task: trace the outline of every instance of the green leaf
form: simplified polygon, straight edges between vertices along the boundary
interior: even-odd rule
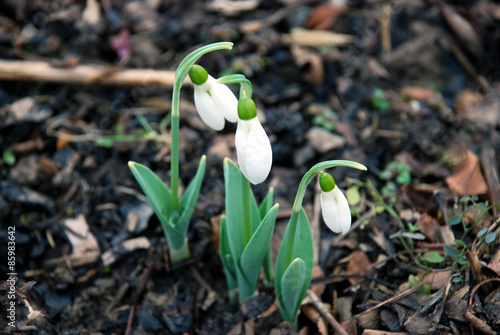
[[[270,210],[273,204],[274,194],[274,188],[270,187],[265,197],[262,201],[259,208],[260,218],[262,220]],[[268,283],[273,283],[273,279],[272,258],[271,247],[269,247],[269,250],[264,258],[263,265],[265,276]]]
[[[225,184],[226,204],[226,216],[228,224],[227,227],[229,243],[233,259],[238,260],[243,252],[244,245],[243,240],[243,233],[242,220],[241,216],[243,212],[242,203],[242,193],[241,186],[243,177],[239,169],[231,160],[226,158],[223,164]]]
[[[443,248],[446,254],[451,257],[455,258],[459,258],[461,255],[460,251],[456,248],[452,246],[444,246]]]
[[[348,188],[345,193],[347,199],[350,206],[355,206],[358,204],[359,204],[361,198],[358,186],[352,186]]]
[[[301,258],[297,258],[293,260],[284,273],[281,279],[282,295],[282,300],[280,301],[283,318],[293,324],[294,320],[303,297],[301,297],[301,290],[306,279],[306,264]]]
[[[11,166],[15,164],[16,160],[15,156],[14,155],[11,150],[6,150],[4,151],[3,152],[3,159],[5,162],[7,164]]]
[[[277,297],[282,307],[283,305],[283,294],[281,284],[281,280],[285,271],[294,259],[299,258],[305,261],[306,269],[304,282],[300,291],[300,301],[304,298],[310,283],[312,275],[313,263],[313,240],[309,220],[303,208],[301,208],[299,212],[293,211],[288,225],[286,230],[277,256],[275,270],[275,288]]]
[[[227,223],[226,218],[224,215],[221,219],[220,224],[219,252],[224,267],[225,273],[226,278],[229,290],[237,289],[236,270],[236,266],[231,254],[227,232]]]
[[[273,206],[274,194],[274,188],[270,187],[265,197],[262,201],[259,207],[260,219],[262,220],[267,214],[272,207]]]
[[[184,193],[181,199],[179,204],[180,208],[180,217],[176,224],[179,230],[183,232],[184,235],[187,235],[187,231],[189,224],[191,218],[197,203],[202,183],[204,177],[206,162],[206,157],[207,156],[203,155],[200,160],[198,168],[196,173],[190,184]]]
[[[477,235],[478,238],[481,238],[487,233],[488,229],[489,228],[484,228],[480,230]]]
[[[427,253],[424,255],[424,260],[430,263],[440,263],[444,261],[444,257],[443,257],[436,251],[432,251]]]
[[[483,212],[487,210],[487,207],[485,203],[483,202],[479,203],[477,205],[482,212],[483,210]]]
[[[269,250],[274,228],[279,207],[276,203],[264,218],[258,228],[253,235],[242,254],[239,261],[239,265],[247,282],[257,288],[258,279],[260,274],[264,258]]]
[[[497,234],[495,232],[491,232],[486,235],[485,242],[489,244],[495,241],[497,237]]]
[[[163,226],[169,225],[170,218],[172,214],[171,201],[171,192],[160,178],[146,166],[136,162],[130,161],[128,165],[132,173],[142,189],[152,206],[158,218]]]
[[[459,201],[461,203],[466,203],[472,199],[468,196],[464,196],[460,198]]]
[[[448,221],[449,225],[453,226],[454,225],[460,224],[462,221],[462,217],[460,216],[452,216]]]

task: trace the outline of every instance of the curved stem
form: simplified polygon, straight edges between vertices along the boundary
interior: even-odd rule
[[[223,84],[239,84],[241,85],[240,92],[240,98],[249,97],[250,99],[253,93],[253,88],[251,83],[244,75],[240,74],[232,74],[234,75],[229,75],[221,77],[217,79],[217,82]]]
[[[300,183],[294,203],[293,207],[293,211],[298,213],[302,207],[302,203],[305,193],[305,191],[308,185],[317,174],[321,171],[328,168],[340,166],[354,168],[361,170],[368,170],[365,166],[359,163],[351,161],[345,160],[332,160],[321,162],[315,165],[305,174]]]
[[[179,184],[179,111],[180,91],[182,84],[186,78],[192,65],[202,56],[207,53],[218,50],[227,49],[232,49],[233,43],[229,42],[219,42],[204,46],[190,53],[179,65],[176,71],[172,95],[171,120],[171,184],[172,206],[173,210],[177,210],[179,205],[178,182]],[[166,126],[168,122],[168,116],[161,121],[160,127],[162,134],[166,135]]]

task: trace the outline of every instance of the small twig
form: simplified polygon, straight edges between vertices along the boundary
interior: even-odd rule
[[[214,294],[217,300],[222,303],[224,302],[223,300],[217,292],[206,282],[195,267],[190,267],[191,271],[195,279],[204,289],[210,293]]]
[[[367,313],[384,306],[388,304],[396,301],[410,294],[411,294],[420,288],[423,284],[421,283],[404,291],[376,305],[369,308],[354,316],[355,317],[359,317],[357,316],[365,314]]]
[[[152,261],[145,270],[142,276],[136,293],[131,304],[127,326],[125,333],[125,335],[129,335],[131,333],[132,329],[132,324],[136,306],[139,301],[141,294],[144,289],[149,278],[152,272],[154,265]]]
[[[314,291],[313,291],[309,289],[307,292],[307,296],[310,300],[308,302],[312,304],[320,313],[323,318],[331,325],[338,334],[343,335],[348,335],[348,334],[339,323],[325,307],[322,302],[319,298]]]
[[[129,86],[161,86],[172,87],[174,82],[175,73],[172,71],[166,71],[150,69],[125,69],[112,65],[90,64],[92,65],[77,65],[73,67],[53,67],[51,63],[40,61],[12,61],[0,60],[0,80],[21,81],[53,82],[77,84],[92,85]]]

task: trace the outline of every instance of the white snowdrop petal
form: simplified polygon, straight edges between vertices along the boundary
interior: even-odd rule
[[[238,110],[237,112],[238,101],[236,97],[232,91],[225,85],[216,83],[211,87],[210,92],[217,106],[227,120],[234,123],[238,121]]]
[[[352,219],[349,205],[347,200],[345,196],[341,190],[336,186],[333,191],[335,195],[335,199],[337,200],[339,210],[340,224],[342,232],[342,234],[345,234],[350,230],[351,224]]]
[[[269,139],[257,117],[248,121],[240,120],[239,119],[235,139],[235,144],[237,151],[237,156],[239,165],[242,172],[251,183],[255,185],[262,183],[268,177],[272,164],[272,149]]]
[[[339,188],[336,185],[333,190],[329,192],[321,192],[321,203],[323,218],[328,227],[335,233],[340,233],[345,234],[349,231],[351,224],[351,216],[350,212],[349,205],[346,198]]]
[[[225,122],[223,114],[219,110],[215,102],[209,94],[200,86],[194,85],[194,97],[195,105],[199,115],[204,122],[206,124],[213,129],[218,131],[223,129]]]

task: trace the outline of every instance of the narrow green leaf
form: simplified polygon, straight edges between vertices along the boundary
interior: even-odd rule
[[[239,263],[242,271],[248,283],[255,284],[256,289],[264,258],[269,250],[274,228],[279,207],[276,203],[271,209],[262,221],[250,240],[242,254]]]
[[[301,295],[301,290],[305,283],[306,279],[306,264],[302,259],[298,258],[293,260],[284,273],[281,279],[282,297],[281,301],[280,301],[283,318],[293,324],[300,304],[303,298]]]
[[[226,278],[229,290],[237,288],[236,273],[236,266],[232,257],[231,254],[227,232],[227,223],[226,218],[224,215],[221,219],[220,224],[219,252],[224,267],[225,273]]]
[[[260,215],[261,221],[270,210],[273,204],[274,194],[274,188],[270,187],[265,197],[262,201],[259,208]],[[264,272],[266,279],[268,283],[273,283],[273,278],[272,259],[271,246],[269,249],[264,259],[263,264]]]
[[[168,225],[172,214],[171,201],[171,192],[160,178],[146,166],[136,162],[130,161],[128,165],[132,173],[142,189],[152,206],[162,225]]]
[[[448,221],[449,225],[453,226],[454,225],[460,224],[462,221],[462,217],[460,216],[452,216]]]
[[[259,207],[260,219],[262,220],[267,214],[272,207],[273,206],[274,192],[274,188],[270,187],[265,197],[262,201]]]
[[[444,261],[444,257],[443,257],[436,251],[432,251],[427,253],[424,255],[424,260],[430,263],[440,263]]]
[[[190,184],[184,193],[179,203],[180,207],[180,211],[181,215],[176,225],[180,231],[181,231],[186,235],[190,220],[196,206],[198,199],[202,183],[204,177],[206,162],[206,157],[207,156],[203,155],[200,160],[198,168],[196,173]]]
[[[227,233],[230,249],[234,260],[240,259],[243,249],[243,235],[242,218],[241,216],[243,211],[242,206],[242,174],[239,169],[230,159],[226,158],[223,163],[225,186],[226,204]]]
[[[312,275],[313,263],[313,240],[309,220],[303,208],[301,207],[299,212],[293,211],[288,225],[286,230],[277,256],[275,270],[275,288],[277,297],[279,302],[283,307],[283,294],[281,284],[281,280],[285,271],[295,258],[300,258],[305,262],[306,270],[304,282],[300,292],[300,301],[304,298],[310,283]]]
[[[444,246],[443,248],[446,254],[451,257],[455,258],[459,258],[461,254],[460,255],[460,251],[456,248],[452,246]]]

